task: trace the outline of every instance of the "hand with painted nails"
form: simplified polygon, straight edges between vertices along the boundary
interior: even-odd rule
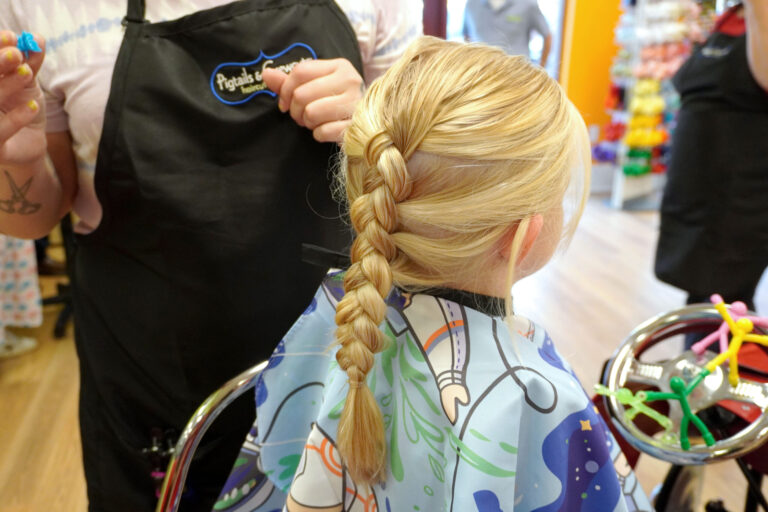
[[[24,165],[43,159],[46,151],[45,116],[43,94],[35,77],[43,62],[45,46],[42,38],[35,36],[33,40],[28,40],[32,36],[28,33],[25,48],[29,48],[33,42],[40,51],[30,51],[27,59],[18,46],[18,36],[10,31],[0,31],[0,164],[13,164]]]
[[[363,78],[347,59],[332,59],[330,60],[310,60],[304,61],[295,66],[289,75],[279,70],[266,68],[263,73],[263,79],[268,88],[278,95],[278,108],[283,112],[289,112],[296,123],[313,131],[314,138],[320,142],[341,142],[346,128],[357,104],[362,97],[364,89]]]

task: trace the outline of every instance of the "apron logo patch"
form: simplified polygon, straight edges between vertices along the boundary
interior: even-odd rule
[[[262,79],[263,70],[269,68],[277,69],[289,73],[301,61],[318,59],[315,51],[308,45],[301,43],[295,43],[275,55],[267,55],[262,52],[255,60],[247,62],[228,62],[218,65],[211,74],[210,87],[215,97],[224,104],[231,105],[239,105],[247,102],[257,95],[266,94],[275,97],[274,93],[267,88]]]
[[[715,58],[721,58],[725,57],[730,54],[732,47],[725,47],[707,46],[701,49],[701,53],[704,57]]]

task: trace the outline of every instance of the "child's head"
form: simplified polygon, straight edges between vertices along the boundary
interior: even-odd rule
[[[341,177],[348,200],[350,217],[358,235],[351,250],[352,265],[345,276],[345,295],[337,307],[337,337],[342,346],[336,358],[349,377],[350,389],[339,426],[338,446],[353,477],[359,482],[384,479],[385,440],[381,413],[364,379],[386,339],[378,327],[387,310],[383,300],[394,282],[403,288],[450,287],[507,297],[513,281],[539,269],[551,256],[563,234],[572,234],[583,206],[589,171],[588,140],[582,119],[556,82],[524,58],[507,56],[500,49],[422,38],[382,77],[372,85],[358,107],[345,136]],[[563,229],[563,200],[575,177],[583,187],[567,228]]]

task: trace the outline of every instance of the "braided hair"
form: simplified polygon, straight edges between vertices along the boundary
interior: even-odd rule
[[[359,105],[345,134],[339,180],[357,236],[351,248],[351,265],[344,278],[345,294],[336,309],[337,361],[348,377],[349,388],[337,431],[337,447],[352,478],[359,483],[373,483],[386,479],[386,439],[382,414],[365,378],[388,341],[379,327],[386,315],[386,298],[394,284],[409,290],[440,286],[461,286],[471,290],[473,281],[481,279],[492,255],[512,226],[517,226],[509,254],[508,283],[511,287],[519,253],[531,217],[562,205],[564,195],[572,182],[579,152],[589,153],[584,123],[555,81],[524,58],[507,56],[500,50],[481,45],[469,45],[425,37],[417,40],[385,75],[373,83]],[[563,232],[572,232],[584,202],[584,186],[572,226]],[[588,156],[581,161],[586,171],[580,176],[588,180]]]

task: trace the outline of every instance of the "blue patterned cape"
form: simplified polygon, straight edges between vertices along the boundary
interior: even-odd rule
[[[265,512],[316,510],[360,512],[448,511],[462,512],[649,511],[653,510],[616,443],[569,366],[560,357],[546,331],[517,316],[512,335],[501,318],[438,296],[393,291],[388,300],[388,313],[382,327],[392,342],[377,358],[367,380],[383,412],[388,444],[386,482],[371,487],[354,482],[345,470],[333,442],[348,386],[346,376],[336,363],[333,342],[335,306],[343,294],[341,273],[328,275],[310,305],[279,344],[256,388],[257,419],[214,511]]]

